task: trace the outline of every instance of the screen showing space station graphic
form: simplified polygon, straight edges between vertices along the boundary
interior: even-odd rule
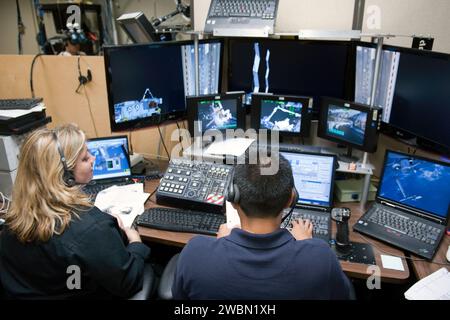
[[[96,157],[93,168],[93,179],[102,179],[125,176],[129,175],[131,171],[127,155],[127,143],[126,138],[119,139],[117,138],[113,138],[109,139],[88,141],[87,146],[90,154]]]
[[[185,96],[195,95],[195,61],[194,46],[189,44],[181,45],[161,45],[138,46],[111,51],[109,72],[112,78],[110,95],[113,101],[114,109],[114,123],[122,123],[145,118],[185,111]],[[199,91],[203,94],[218,94],[220,77],[221,42],[216,42],[199,44]]]
[[[327,128],[327,133],[331,136],[355,144],[360,145],[364,145],[365,131],[368,114],[362,111],[354,110],[340,106],[330,105],[328,109]]]
[[[301,115],[303,106],[301,102],[280,101],[268,100],[263,100],[261,103],[261,113],[260,124],[262,129],[266,129],[270,130],[286,132],[300,133],[301,129]]]
[[[202,132],[214,129],[218,130],[233,129],[237,129],[237,107],[235,99],[226,99],[222,100],[216,100],[198,101],[198,121],[201,121],[202,125]]]
[[[426,211],[442,217],[447,217],[450,201],[450,166],[425,160],[402,154],[392,152],[388,152],[385,163],[384,172],[380,186],[379,196],[395,201],[395,202]]]

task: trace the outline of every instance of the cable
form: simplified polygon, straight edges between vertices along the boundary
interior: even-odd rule
[[[170,155],[167,148],[165,143],[164,140],[160,127],[160,125],[156,126],[158,127],[158,130],[160,135],[161,141],[168,157],[169,161],[171,160]]]
[[[130,130],[129,132],[129,136],[130,150],[130,154],[134,154],[133,147],[132,138],[132,134],[133,130]]]
[[[33,76],[34,66],[37,59],[39,57],[45,54],[41,53],[37,53],[39,54],[35,55],[32,61],[30,72],[30,87],[32,98],[35,98],[35,95],[33,81]]]
[[[411,261],[425,262],[427,263],[441,265],[450,265],[450,263],[446,263],[438,262],[428,261],[424,259],[419,259],[403,256],[401,256],[395,255],[387,251],[380,248],[369,240],[359,233],[355,232],[357,234],[368,244],[369,244],[375,248],[379,251],[401,259],[407,259]]]
[[[92,80],[90,79],[89,78],[89,72],[88,74],[88,78],[84,77],[81,72],[81,66],[80,64],[81,56],[78,56],[77,63],[77,67],[79,74],[79,85],[76,91],[76,93],[80,93],[79,90],[82,86],[84,93],[85,97],[87,101],[88,105],[89,112],[92,124],[94,129],[95,135],[97,137],[99,136],[98,133],[93,114],[89,97],[86,88],[86,83]]]
[[[22,20],[21,12],[19,2],[19,0],[16,0],[17,16],[18,35],[18,47],[19,55],[23,55],[22,37],[25,31],[25,27]]]
[[[0,213],[7,213],[8,209],[9,211],[9,205],[10,207],[11,200],[7,197],[1,192],[0,193],[1,201],[2,205],[0,209]]]
[[[178,130],[179,138],[179,142],[181,146],[182,152],[182,154],[184,154],[184,150],[182,142],[182,138],[180,130],[182,129],[180,127],[177,120],[176,123]]]
[[[84,84],[83,83],[83,88],[84,94],[86,98],[88,105],[88,107],[90,115],[94,130],[96,138],[97,137],[99,136],[98,133],[94,119],[91,106],[89,97],[88,96],[87,91]]]
[[[159,185],[153,190],[155,191],[151,192],[150,196],[148,198],[149,200],[155,203],[156,203],[153,199],[152,201],[152,196],[155,194],[159,187]]]

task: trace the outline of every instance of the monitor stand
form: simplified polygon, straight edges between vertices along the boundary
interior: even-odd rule
[[[351,147],[347,147],[347,152],[345,155],[341,154],[338,154],[338,160],[343,162],[350,163],[354,162],[355,163],[359,161],[360,159],[352,155],[352,149]]]

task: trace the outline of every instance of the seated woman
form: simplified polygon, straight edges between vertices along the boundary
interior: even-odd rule
[[[82,192],[82,186],[92,179],[94,158],[87,150],[85,134],[75,125],[65,125],[54,130],[40,129],[31,134],[22,145],[19,165],[13,191],[11,208],[5,216],[6,226],[0,236],[0,281],[8,298],[31,299],[52,298],[98,298],[129,297],[141,289],[143,282],[144,262],[151,250],[142,243],[139,234],[133,229],[123,227],[118,219],[101,211],[90,203],[88,196]]]

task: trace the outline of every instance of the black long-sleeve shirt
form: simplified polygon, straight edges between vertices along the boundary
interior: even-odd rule
[[[0,281],[8,298],[33,299],[99,298],[128,297],[134,294],[142,288],[143,280],[144,260],[150,255],[150,249],[142,243],[133,243],[126,245],[126,238],[119,228],[116,219],[94,207],[88,211],[79,213],[80,219],[74,218],[62,234],[54,236],[45,243],[39,242],[23,244],[5,227],[0,237]],[[72,289],[80,283],[81,289]]]

